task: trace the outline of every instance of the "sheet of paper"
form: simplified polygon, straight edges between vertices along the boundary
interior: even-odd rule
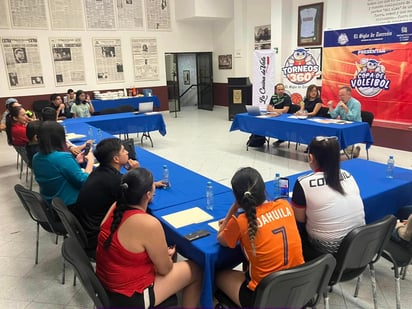
[[[163,216],[161,217],[174,227],[178,228],[192,224],[204,222],[213,219],[213,217],[199,207],[194,207],[189,209],[181,211],[171,214]]]
[[[320,123],[324,123],[329,124],[327,123],[344,124],[349,124],[354,122],[352,121],[336,119],[320,118],[310,118],[312,119],[308,119],[308,120]]]
[[[219,231],[219,220],[217,221],[209,222],[208,225],[217,231]]]

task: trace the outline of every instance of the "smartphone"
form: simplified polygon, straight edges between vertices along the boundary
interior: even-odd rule
[[[289,179],[285,177],[281,177],[279,181],[280,191],[280,196],[283,197],[289,197]]]
[[[89,143],[87,143],[83,151],[84,156],[86,156],[89,152],[91,148],[91,144]]]
[[[186,235],[184,236],[187,240],[191,241],[205,237],[211,234],[210,233],[208,230],[206,230],[202,229]]]

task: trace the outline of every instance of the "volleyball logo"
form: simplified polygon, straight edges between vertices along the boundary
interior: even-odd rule
[[[356,67],[356,70],[354,74],[354,78],[350,80],[351,87],[356,89],[359,94],[365,97],[372,97],[377,95],[383,90],[388,90],[390,86],[390,81],[386,77],[385,70],[386,72],[385,66],[379,61],[375,59],[371,58],[361,58],[359,62],[355,63]]]

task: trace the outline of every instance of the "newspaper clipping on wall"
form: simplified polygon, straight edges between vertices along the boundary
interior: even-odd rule
[[[51,26],[53,30],[84,30],[83,9],[83,4],[82,0],[68,0],[64,1],[60,0],[48,0],[49,6]]]
[[[114,38],[100,38],[98,39],[93,39],[93,45],[96,68],[97,72],[96,71],[97,83],[106,83],[122,81],[124,80],[123,65],[121,45],[121,40]]]
[[[0,1],[0,28],[10,28],[8,16],[8,12],[7,8],[6,1]]]
[[[50,46],[53,60],[54,76],[56,86],[60,86],[81,84],[85,84],[85,69],[81,38],[50,38]]]
[[[134,80],[138,81],[159,80],[158,69],[157,39],[155,38],[135,38],[131,40],[132,52],[134,71]]]
[[[3,54],[6,64],[6,73],[8,77],[9,88],[11,89],[37,87],[44,87],[44,83],[38,43],[37,38],[30,38],[16,37],[14,38],[2,38],[2,46]]]
[[[121,28],[137,30],[144,30],[143,17],[143,0],[118,0],[116,8],[117,8],[117,12],[118,28]]]
[[[147,31],[171,31],[170,12],[169,0],[145,0],[146,15],[147,25]]]
[[[115,18],[114,5],[114,1],[110,0],[85,0],[85,11],[87,28],[92,29],[111,29],[115,28]]]
[[[9,0],[10,8],[11,23],[13,28],[48,29],[46,14],[46,8],[44,0]]]

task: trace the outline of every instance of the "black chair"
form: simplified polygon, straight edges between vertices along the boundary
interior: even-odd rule
[[[340,246],[338,251],[335,255],[336,261],[336,267],[332,275],[329,285],[331,287],[340,282],[351,280],[358,277],[357,283],[354,296],[357,297],[359,289],[360,280],[360,276],[369,264],[372,284],[374,306],[377,308],[377,298],[376,283],[374,269],[374,265],[379,259],[383,250],[389,239],[396,222],[396,218],[392,215],[388,215],[382,219],[370,224],[355,228],[345,236]],[[324,307],[329,309],[328,292],[324,292]]]
[[[110,302],[106,292],[96,275],[90,262],[88,257],[83,249],[79,243],[77,238],[73,237],[69,237],[64,240],[62,248],[62,256],[68,263],[72,265],[76,275],[80,278],[81,283],[92,300],[96,308],[110,308]]]
[[[370,128],[372,128],[372,126],[374,118],[374,114],[371,112],[362,110],[361,113],[361,118],[363,122],[367,122],[368,123]],[[367,154],[367,158],[369,161],[369,156],[368,149],[366,149]]]
[[[399,309],[401,308],[400,303],[400,278],[405,279],[407,268],[412,262],[412,238],[409,242],[409,246],[404,246],[390,239],[386,245],[382,253],[382,257],[388,260],[393,263],[394,275],[395,279],[396,299],[396,308]],[[406,220],[412,212],[412,205],[401,208],[397,214],[398,219],[402,220]],[[401,269],[399,272],[399,267]]]
[[[78,220],[72,212],[68,208],[63,201],[59,198],[54,198],[52,201],[53,208],[56,212],[64,226],[66,230],[69,237],[76,237],[79,243],[86,252],[89,258],[95,259],[96,254],[95,250],[89,250],[88,245],[88,240],[85,232],[82,226]]]
[[[316,116],[321,117],[327,118],[331,118],[329,112],[328,114],[329,109],[326,107],[322,106],[318,112]]]
[[[121,105],[116,108],[118,109],[120,113],[130,112],[134,112],[135,110],[133,106],[131,105]]]
[[[290,269],[274,272],[266,276],[257,286],[255,292],[255,296],[252,307],[255,308],[301,308],[306,305],[311,306],[315,306],[323,292],[327,289],[329,280],[335,267],[336,262],[331,254],[325,254],[311,261]],[[239,307],[227,297],[222,291],[218,290],[215,295],[218,301],[227,305],[231,307]]]
[[[28,182],[29,173],[30,171],[30,178],[29,189],[32,190],[33,178],[33,173],[30,160],[29,160],[25,146],[13,146],[17,153],[20,158],[20,167],[19,178],[21,179],[24,167],[23,162],[26,164],[26,182]]]
[[[51,106],[51,105],[50,101],[46,100],[36,100],[35,102],[34,100],[32,107],[37,119],[38,119],[42,120],[42,116],[41,112],[44,107],[46,107]]]
[[[120,306],[112,301],[95,273],[93,267],[90,262],[88,257],[78,241],[78,239],[74,237],[69,237],[64,240],[62,248],[62,255],[66,261],[72,265],[76,274],[80,279],[86,291],[93,301],[97,309],[98,308],[115,308]],[[176,294],[174,294],[156,307],[161,308],[177,306],[178,302]]]
[[[15,191],[23,206],[26,210],[32,219],[37,223],[36,242],[36,247],[35,264],[38,264],[39,242],[39,225],[48,232],[56,234],[56,245],[58,236],[65,236],[67,233],[62,223],[59,221],[57,216],[52,209],[39,193],[29,190],[25,188],[20,184],[16,184],[14,187]],[[63,262],[63,277],[62,282],[64,285],[65,275],[65,266]]]
[[[100,115],[113,114],[114,114],[121,112],[116,108],[104,108],[106,109],[102,109],[100,112]]]

